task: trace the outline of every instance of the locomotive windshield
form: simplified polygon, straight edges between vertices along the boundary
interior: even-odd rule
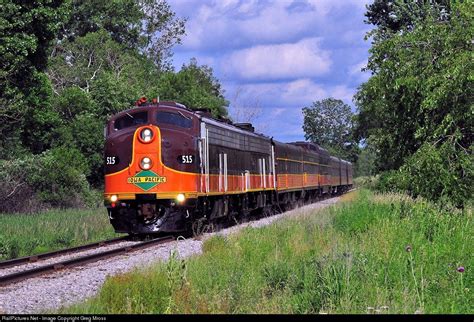
[[[148,114],[145,110],[145,112],[129,113],[115,120],[114,124],[115,130],[119,130],[130,127],[136,125],[138,125],[147,124]]]
[[[171,112],[159,111],[156,116],[157,122],[159,124],[167,124],[176,126],[188,129],[192,127],[192,119],[188,117],[187,117],[181,113],[173,113]]]

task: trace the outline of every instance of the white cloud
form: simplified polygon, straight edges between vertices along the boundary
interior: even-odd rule
[[[352,12],[364,7],[365,1],[357,0],[311,0],[306,2],[296,1],[276,1],[266,2],[254,0],[222,0],[204,1],[184,0],[178,1],[169,1],[173,9],[189,18],[186,27],[187,36],[183,39],[183,48],[189,50],[208,48],[218,48],[224,45],[230,48],[241,48],[242,45],[266,43],[278,43],[299,40],[302,34],[318,34],[322,36],[326,28],[336,26],[330,17],[333,12],[340,11]],[[296,5],[300,5],[305,8],[301,10],[294,10],[288,9]]]
[[[285,108],[275,108],[271,113],[272,116],[275,117],[282,115],[287,109]]]
[[[282,79],[319,76],[328,72],[332,63],[329,51],[320,49],[320,38],[307,38],[295,43],[275,45],[262,45],[249,48],[234,52],[222,61],[222,68],[225,72],[236,75],[241,78],[248,79]]]
[[[274,136],[276,140],[287,141],[304,140],[304,133],[302,129],[303,117],[301,108],[310,106],[312,102],[330,97],[343,100],[347,104],[351,105],[352,97],[356,90],[344,84],[325,86],[327,85],[317,83],[307,78],[302,78],[294,81],[286,82],[279,82],[236,84],[225,83],[225,87],[227,92],[231,94],[237,90],[242,98],[250,101],[258,98],[259,106],[263,111],[258,119],[253,120],[256,130],[269,136]]]
[[[355,90],[347,87],[344,85],[337,85],[339,86],[332,87],[329,92],[330,94],[329,96],[334,98],[343,100],[346,104],[351,104],[354,93],[355,95]]]
[[[370,78],[371,74],[369,71],[362,71],[362,69],[367,67],[367,59],[365,59],[360,62],[356,64],[349,67],[348,73],[351,77],[355,78],[358,82],[362,83],[366,81]]]
[[[292,82],[287,83],[282,94],[282,98],[284,101],[298,103],[302,106],[309,106],[314,101],[330,97],[343,100],[346,103],[350,104],[352,100],[352,97],[355,91],[349,88],[345,85],[327,86],[316,83],[310,79],[300,79]]]
[[[303,78],[288,82],[249,83],[239,85],[235,87],[230,84],[225,85],[227,93],[231,94],[238,89],[241,97],[250,100],[253,98],[258,98],[261,108],[277,108],[292,109],[296,107],[300,108],[311,105],[313,101],[319,100],[330,97],[343,100],[346,104],[351,104],[353,94],[355,93],[355,89],[351,88],[344,84],[330,86],[319,84],[308,78]],[[276,116],[280,115],[283,111],[275,109],[274,113],[278,113]]]
[[[349,70],[349,74],[352,76],[357,75],[363,71],[361,70],[367,66],[367,59],[365,59],[360,62],[356,64],[351,66]]]

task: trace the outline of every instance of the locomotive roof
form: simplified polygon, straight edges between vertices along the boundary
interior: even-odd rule
[[[175,109],[180,111],[180,112],[184,111],[195,116],[196,117],[206,123],[212,124],[219,127],[228,129],[235,132],[260,138],[270,140],[270,137],[260,133],[257,133],[242,129],[242,128],[237,126],[230,122],[230,120],[214,118],[210,113],[206,112],[202,109],[194,110],[188,108],[184,105],[173,101],[159,101],[161,102],[153,103],[150,102],[119,112],[111,117],[110,120],[114,119],[132,112],[139,111],[146,111],[152,108],[156,108],[163,107]]]
[[[235,132],[241,133],[243,134],[261,138],[265,139],[270,140],[270,137],[260,133],[257,133],[245,130],[232,124],[227,123],[214,118],[210,118],[199,114],[197,114],[197,117],[201,119],[203,122],[231,130]]]

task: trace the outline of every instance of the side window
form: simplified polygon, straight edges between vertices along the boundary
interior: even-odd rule
[[[175,113],[169,112],[161,111],[157,113],[156,120],[158,124],[168,124],[184,128],[191,128],[192,126],[192,119],[188,117],[181,113]]]
[[[135,125],[139,125],[146,124],[148,118],[146,110],[145,112],[132,113],[128,113],[125,115],[115,120],[114,125],[115,130],[120,130],[126,128],[131,127]]]

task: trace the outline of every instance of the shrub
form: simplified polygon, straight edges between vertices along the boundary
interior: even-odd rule
[[[375,186],[376,189],[383,192],[393,191],[398,192],[406,192],[414,197],[421,196],[432,201],[437,201],[442,204],[451,203],[457,207],[462,207],[473,202],[472,183],[474,179],[474,164],[472,154],[466,151],[456,149],[451,142],[447,141],[438,147],[430,144],[425,144],[415,153],[407,159],[402,167],[398,170],[386,171],[379,176],[378,181]]]
[[[361,176],[353,179],[354,186],[357,188],[364,188],[371,189],[375,188],[375,187],[378,182],[379,176]]]
[[[448,141],[438,147],[428,144],[424,144],[415,154],[410,157],[401,169],[401,172],[410,180],[406,184],[406,189],[408,193],[415,197],[419,195],[433,201],[451,202],[456,206],[461,207],[472,199],[472,183],[474,180],[474,165],[472,155],[464,151],[455,148],[452,143]]]
[[[0,160],[0,175],[3,179],[0,183],[0,212],[31,212],[32,208],[38,211],[44,207],[38,199],[32,186],[30,185],[29,180],[30,174],[34,172],[34,169],[39,162],[40,156],[29,155],[20,159],[12,160]]]
[[[0,212],[17,212],[21,211],[36,212],[49,206],[64,207],[78,207],[88,205],[95,199],[89,189],[89,185],[86,179],[88,168],[86,160],[79,151],[73,148],[58,147],[47,151],[39,155],[30,155],[18,160],[3,160],[0,164],[0,176],[5,179],[0,183]]]
[[[29,181],[41,200],[55,206],[66,207],[81,206],[84,204],[84,200],[88,195],[89,186],[86,177],[88,169],[87,161],[77,149],[58,147],[50,150],[42,154],[36,169],[29,177]]]

